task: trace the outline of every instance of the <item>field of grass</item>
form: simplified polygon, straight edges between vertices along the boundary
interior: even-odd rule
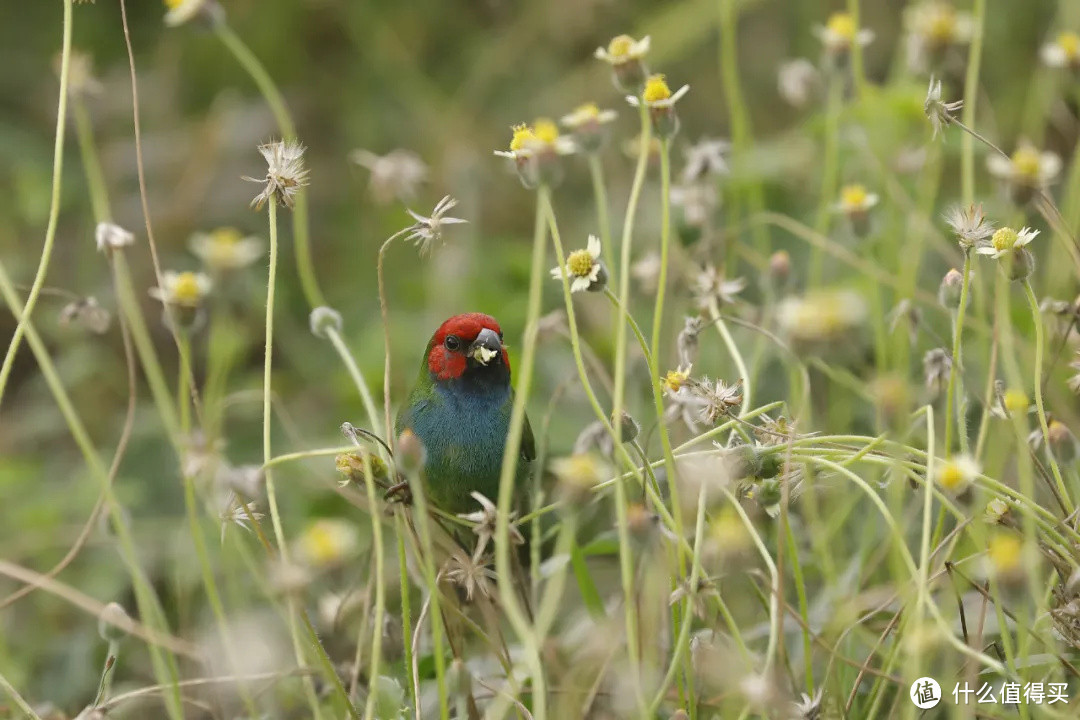
[[[1072,0],[626,0],[308,0],[274,3],[251,0],[39,0],[0,22],[0,689],[0,719],[572,718],[1073,718],[1080,712],[1080,152],[1080,4]],[[475,311],[498,319],[514,386],[488,441],[461,450],[471,429],[493,424],[475,379],[494,377],[498,352],[470,344],[463,377],[433,380],[468,399],[435,430],[451,450],[394,427],[416,381],[431,378],[424,348],[443,320]],[[433,456],[471,470],[458,502]],[[430,352],[457,352],[442,336]]]

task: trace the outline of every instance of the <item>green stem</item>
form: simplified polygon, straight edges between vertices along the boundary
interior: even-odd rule
[[[1,672],[0,674],[0,688],[11,700],[16,707],[28,718],[32,720],[42,720],[36,712],[11,684]]]
[[[947,385],[943,453],[947,457],[952,453],[952,435],[953,413],[957,382],[957,378],[962,372],[962,337],[970,287],[971,267],[971,254],[970,249],[965,249],[963,266],[961,291],[953,329],[953,339],[950,368]],[[967,443],[965,419],[958,415],[956,419],[957,425],[963,437],[961,444],[966,448]]]
[[[1032,314],[1035,331],[1034,388],[1035,401],[1046,453],[1057,488],[1069,514],[1073,513],[1075,509],[1050,443],[1049,431],[1044,406],[1042,388],[1042,374],[1044,343],[1044,334],[1042,318],[1038,302],[1029,280],[1025,278],[1023,285]]]
[[[385,597],[384,550],[383,546],[382,523],[376,515],[381,512],[371,468],[371,455],[365,452],[361,454],[364,472],[365,488],[371,515],[376,590],[374,616],[372,627],[371,648],[371,656],[369,662],[369,687],[365,710],[365,720],[371,720],[374,716],[381,670],[382,650],[382,637],[384,633]]]
[[[611,245],[611,233],[606,188],[602,164],[599,154],[593,153],[588,156],[588,161],[596,208],[598,229],[600,237],[603,257],[609,272],[610,282],[615,282],[613,249]]]
[[[413,708],[418,707],[419,699],[415,692],[416,680],[413,670],[411,610],[411,604],[405,538],[406,526],[402,513],[398,512],[395,515],[395,532],[397,540],[398,567],[400,588],[401,618],[403,635],[405,674],[409,681],[409,691],[412,696]]]
[[[814,229],[819,235],[827,235],[832,214],[832,206],[837,189],[839,170],[839,128],[843,102],[843,84],[838,77],[828,78],[829,85],[825,119],[825,144],[822,176],[821,197]],[[824,259],[822,248],[815,244],[811,252],[808,284],[810,288],[818,288],[823,281]]]
[[[224,22],[216,22],[213,31],[255,83],[271,111],[285,140],[297,140],[295,126],[283,97],[271,77],[257,57],[236,33]],[[326,304],[315,275],[310,249],[307,192],[303,188],[294,196],[293,219],[293,230],[297,268],[304,296],[312,309]]]
[[[377,435],[385,438],[381,419],[374,402],[369,386],[361,373],[353,356],[337,329],[333,327],[328,327],[326,332],[328,337],[338,354],[354,382],[359,393],[373,431]],[[386,458],[388,464],[391,458]]]
[[[95,222],[101,223],[111,221],[110,205],[104,174],[93,138],[92,122],[82,96],[76,95],[71,101],[77,139],[83,164]]]
[[[986,9],[986,0],[974,0],[972,11],[972,34],[966,71],[962,113],[963,123],[968,127],[974,127],[976,103],[978,95],[978,86],[984,35],[984,28]],[[974,151],[974,139],[969,133],[963,133],[961,140],[962,201],[965,206],[974,202],[975,192]]]
[[[21,315],[0,369],[0,404],[2,404],[5,389],[13,367],[14,360],[39,297],[46,278],[53,250],[60,209],[64,142],[65,138],[73,19],[72,0],[64,0],[60,84],[54,147],[50,207],[44,243],[38,267]]]
[[[119,553],[131,580],[140,615],[147,627],[168,633],[168,626],[159,601],[148,579],[139,565],[134,539],[112,485],[110,477],[70,399],[43,342],[24,312],[6,271],[0,262],[0,293],[19,323],[24,324],[28,343],[41,371],[42,376],[54,397],[64,419],[91,472],[99,483],[119,545]],[[159,683],[166,687],[165,704],[170,717],[174,720],[183,720],[183,710],[178,686],[179,672],[174,655],[151,643],[148,647],[155,675]]]
[[[536,356],[538,322],[541,308],[545,253],[545,228],[542,199],[538,196],[535,220],[528,300],[523,347],[517,383],[500,473],[496,518],[495,551],[497,585],[503,608],[523,647],[525,660],[530,669],[532,679],[533,713],[538,720],[545,720],[547,716],[547,697],[544,672],[534,632],[520,604],[513,582],[516,575],[511,568],[510,555],[509,518],[515,491],[514,482],[519,462],[526,407],[531,388]],[[542,187],[537,193],[541,196],[547,191]]]

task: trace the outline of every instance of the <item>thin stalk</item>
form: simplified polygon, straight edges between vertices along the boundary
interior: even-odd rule
[[[36,273],[12,338],[0,369],[0,404],[2,404],[5,389],[13,367],[14,360],[39,297],[47,275],[53,250],[59,216],[63,166],[63,154],[66,126],[73,17],[73,0],[64,0],[63,11],[62,44],[59,94],[54,145],[50,207],[44,243]]]
[[[966,249],[964,255],[961,291],[953,329],[953,340],[951,360],[946,393],[945,428],[943,451],[946,457],[952,452],[952,436],[953,410],[955,399],[957,377],[962,373],[962,337],[970,287],[971,265],[971,254],[970,249]],[[966,430],[966,422],[959,414],[956,420],[958,428],[964,435],[963,446],[967,445]]]
[[[120,556],[130,577],[140,615],[151,629],[168,633],[168,626],[158,598],[138,563],[134,540],[114,491],[109,475],[72,403],[43,342],[30,321],[26,320],[25,324],[27,341],[37,361],[43,377],[58,405],[67,425],[91,472],[99,482],[118,542]],[[151,643],[148,647],[155,675],[160,683],[169,687],[170,691],[165,697],[167,712],[172,720],[183,720],[183,709],[177,684],[179,673],[175,656]],[[23,309],[2,263],[0,263],[0,293],[19,322],[24,321]]]
[[[614,269],[615,270],[613,251],[611,244],[611,232],[605,180],[602,163],[598,153],[591,153],[588,157],[589,170],[593,188],[594,202],[596,207],[598,230],[601,242],[602,252],[604,261],[608,268],[611,283],[615,281]]]
[[[1038,302],[1029,280],[1025,278],[1023,285],[1033,319],[1035,330],[1034,389],[1036,408],[1047,456],[1058,491],[1069,515],[1074,512],[1075,506],[1070,497],[1059,466],[1050,444],[1048,425],[1044,406],[1042,388],[1042,372],[1044,345],[1044,334],[1042,317]]]
[[[327,330],[327,335],[354,382],[359,393],[373,431],[377,435],[385,438],[382,422],[374,402],[369,386],[361,373],[353,356],[337,329],[330,326]],[[388,464],[391,458],[386,458]]]
[[[522,434],[524,429],[526,405],[530,394],[535,363],[538,323],[542,301],[545,252],[545,226],[541,197],[538,196],[535,220],[525,332],[517,384],[501,466],[496,518],[495,551],[497,586],[503,608],[522,645],[524,657],[532,678],[533,714],[539,720],[545,720],[547,716],[547,696],[544,672],[534,632],[521,606],[513,581],[516,576],[512,569],[510,559],[509,519],[514,492],[514,481],[520,456]]]
[[[379,512],[378,500],[370,462],[370,453],[361,453],[364,472],[365,487],[372,518],[373,551],[375,563],[375,577],[376,593],[371,642],[371,655],[369,661],[369,687],[365,710],[365,720],[371,720],[374,716],[378,685],[381,671],[382,649],[382,637],[384,633],[385,595],[384,550],[381,522],[375,515]]]
[[[255,83],[274,116],[284,140],[297,140],[295,126],[283,97],[271,77],[257,57],[236,33],[224,22],[214,22],[214,32]],[[312,308],[326,305],[315,275],[310,249],[307,192],[303,188],[294,196],[293,219],[293,236],[297,269],[305,299]]]
[[[97,223],[111,221],[110,206],[104,174],[93,138],[92,122],[84,101],[81,95],[75,95],[72,99],[72,109],[77,139],[86,177],[93,215]]]
[[[972,35],[969,47],[969,53],[965,78],[962,114],[963,123],[968,127],[974,127],[975,115],[983,43],[986,8],[986,0],[974,0],[972,8]],[[974,202],[975,190],[974,155],[974,138],[966,132],[961,139],[961,181],[963,205],[967,206]]]
[[[0,688],[11,700],[14,705],[28,718],[35,720],[42,720],[36,712],[11,684],[1,672],[0,674]]]

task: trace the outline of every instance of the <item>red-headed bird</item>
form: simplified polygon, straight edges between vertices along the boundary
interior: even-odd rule
[[[511,372],[500,326],[492,316],[479,313],[467,313],[447,319],[436,331],[427,346],[417,381],[396,421],[395,434],[410,430],[420,439],[425,449],[425,486],[430,500],[441,509],[454,513],[476,510],[478,503],[470,494],[477,491],[494,502],[497,498],[505,443],[509,428],[514,395],[510,382]],[[524,488],[535,454],[534,436],[526,417],[515,476],[515,485],[519,490]]]

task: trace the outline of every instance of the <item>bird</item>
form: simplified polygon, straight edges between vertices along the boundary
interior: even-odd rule
[[[453,316],[442,323],[428,342],[416,382],[396,420],[395,433],[399,436],[410,430],[424,446],[423,472],[425,493],[431,503],[446,512],[460,514],[477,508],[479,502],[472,493],[477,493],[492,501],[497,498],[505,444],[510,425],[514,394],[511,384],[511,370],[501,328],[495,318],[482,313],[472,312]],[[527,417],[524,422],[515,476],[515,497],[520,499],[536,456],[534,436]]]

